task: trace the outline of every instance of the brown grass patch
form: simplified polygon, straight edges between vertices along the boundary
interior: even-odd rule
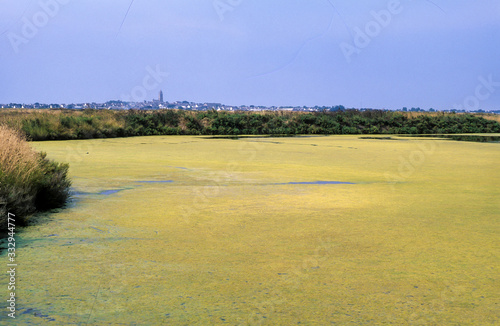
[[[0,125],[0,181],[4,181],[7,177],[15,182],[14,183],[22,184],[27,181],[30,177],[38,168],[39,161],[38,159],[39,155],[32,149],[22,133],[6,126]]]

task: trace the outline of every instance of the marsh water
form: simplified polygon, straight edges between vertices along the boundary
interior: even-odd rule
[[[37,216],[37,222],[16,235],[18,276],[16,287],[17,323],[31,325],[295,325],[426,324],[498,325],[498,256],[499,176],[500,146],[496,143],[463,142],[433,138],[361,139],[357,136],[223,139],[191,136],[147,137],[33,143],[36,149],[46,151],[51,159],[69,163],[74,196],[66,208]],[[0,284],[8,284],[8,274],[1,274]],[[8,321],[6,308],[0,316],[2,324]],[[4,252],[0,259],[7,260]]]

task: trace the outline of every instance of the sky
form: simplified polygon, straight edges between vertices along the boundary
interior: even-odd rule
[[[32,0],[0,0],[0,103],[76,103],[115,100],[141,101],[156,98],[161,89],[167,102],[180,101],[222,103],[229,105],[299,106],[329,106],[340,105],[357,108],[394,109],[417,107],[424,109],[500,109],[500,0],[358,0]]]

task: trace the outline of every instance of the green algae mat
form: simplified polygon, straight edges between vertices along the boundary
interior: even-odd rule
[[[434,138],[335,136],[281,138],[253,137],[234,139],[187,136],[149,137],[32,143],[36,149],[46,151],[51,159],[69,163],[74,194],[67,208],[39,216],[38,223],[16,234],[16,320],[8,318],[7,302],[0,318],[0,324],[51,325],[440,325],[497,325],[499,321],[499,260],[500,172],[500,148],[498,143],[473,143]],[[9,275],[3,272],[0,279],[7,300]],[[7,253],[3,252],[0,258],[7,266]]]

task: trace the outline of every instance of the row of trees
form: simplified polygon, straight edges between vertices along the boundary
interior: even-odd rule
[[[205,111],[201,112],[176,110],[140,111],[135,110],[123,111],[109,111],[87,110],[82,111],[62,110],[48,112],[39,111],[10,112],[6,114],[0,111],[0,122],[22,130],[33,140],[81,139],[154,135],[283,135],[310,134],[444,134],[467,133],[500,133],[500,125],[497,121],[485,119],[481,116],[470,114],[454,114],[446,113],[424,114],[413,116],[407,113],[377,110],[364,111],[352,110],[340,110],[332,112],[307,113],[299,112],[245,112]]]

